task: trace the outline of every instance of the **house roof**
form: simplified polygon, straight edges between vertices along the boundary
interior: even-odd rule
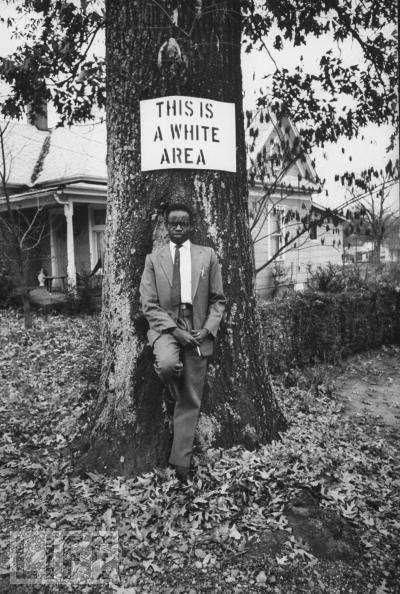
[[[78,125],[67,128],[57,128],[47,131],[39,131],[35,126],[18,122],[11,122],[6,129],[5,138],[8,185],[14,188],[31,189],[57,184],[67,183],[76,179],[101,181],[105,183],[107,178],[106,161],[106,132],[104,124],[98,124]]]
[[[49,132],[39,130],[34,126],[12,121],[6,122],[0,121],[1,128],[4,130],[4,141],[6,168],[6,178],[8,186],[27,187],[32,185],[31,179],[35,166],[38,161],[45,140]]]
[[[48,152],[45,156],[41,170],[34,185],[42,185],[62,180],[66,181],[76,178],[95,178],[106,181],[107,177],[106,162],[106,132],[105,125],[92,125],[85,126],[75,126],[68,128],[56,128],[49,132],[49,147]]]
[[[256,176],[256,183],[264,185],[272,185],[278,177],[271,171],[261,179],[259,173],[260,168],[257,165],[258,159],[264,154],[268,160],[271,151],[275,151],[276,147],[288,141],[292,146],[296,138],[299,138],[299,133],[293,122],[286,118],[280,123],[269,113],[264,110],[260,110],[246,132],[247,166],[249,172],[253,170]],[[304,163],[299,159],[293,163],[279,180],[277,185],[284,187],[298,188],[309,193],[317,192],[320,188],[318,177],[309,157],[306,154]],[[278,176],[280,172],[280,168],[278,167]]]
[[[346,217],[342,215],[339,211],[334,208],[331,208],[320,204],[315,202],[315,200],[311,200],[311,205],[316,209],[321,211],[322,212],[326,212],[328,216],[329,215],[333,214],[336,218],[343,222],[346,222]]]

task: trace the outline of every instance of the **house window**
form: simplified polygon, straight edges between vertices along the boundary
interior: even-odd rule
[[[103,226],[104,229],[106,217],[106,209],[104,208],[94,208],[93,211],[93,226]]]
[[[103,206],[91,206],[91,217],[90,219],[91,223],[90,228],[91,237],[90,241],[91,247],[91,267],[94,268],[100,259],[103,264],[104,260],[104,235],[106,219],[106,208]],[[102,267],[95,273],[98,274],[102,274]]]

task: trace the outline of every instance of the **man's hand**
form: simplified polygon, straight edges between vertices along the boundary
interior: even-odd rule
[[[199,343],[198,339],[189,332],[185,330],[179,328],[175,328],[172,333],[173,335],[180,344],[185,347],[188,346],[199,346],[200,343]]]
[[[197,331],[193,330],[192,333],[193,337],[201,344],[209,334],[209,332],[207,329],[203,328],[203,329]]]

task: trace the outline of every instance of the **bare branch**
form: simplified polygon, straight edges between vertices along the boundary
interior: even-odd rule
[[[34,225],[38,215],[43,209],[43,207],[38,207],[35,211],[34,215],[31,220],[27,228],[23,234],[20,240],[20,244],[22,250],[23,248],[23,244],[25,239],[32,229]]]
[[[24,248],[24,251],[29,251],[35,249],[40,243],[43,238],[43,234],[46,227],[46,226],[44,223],[40,232],[39,237],[35,243],[31,246],[27,247]]]

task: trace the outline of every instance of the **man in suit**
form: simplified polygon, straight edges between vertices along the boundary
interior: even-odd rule
[[[170,240],[167,245],[147,255],[140,286],[142,311],[149,324],[148,339],[155,355],[155,369],[160,378],[169,389],[175,401],[173,424],[174,434],[169,461],[174,468],[179,479],[186,480],[189,473],[194,435],[199,415],[207,367],[207,357],[212,354],[215,340],[225,307],[220,266],[213,248],[193,244],[189,239],[193,226],[193,215],[191,209],[185,204],[176,203],[169,206],[165,213],[165,221]]]

